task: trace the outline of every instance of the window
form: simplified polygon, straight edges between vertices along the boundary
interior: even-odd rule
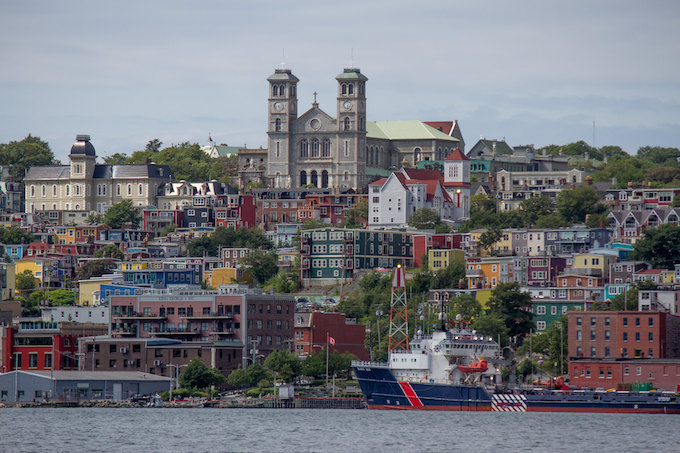
[[[648,340],[649,342],[653,342],[654,341],[653,336],[653,332],[649,332],[648,335]]]
[[[590,333],[590,339],[591,341],[595,341],[596,339],[596,332],[595,330],[591,330]]]
[[[351,127],[350,119],[349,117],[345,117],[344,120],[344,127],[343,125],[344,131],[349,131]]]
[[[626,342],[628,341],[628,332],[623,332],[623,341]]]
[[[546,307],[541,305],[539,306],[537,306],[537,312],[536,310],[537,315],[545,315],[546,313]]]
[[[624,317],[622,321],[624,327],[627,327],[628,325],[628,318],[626,317]]]
[[[132,196],[132,184],[128,184],[127,187],[127,194],[128,196]]]
[[[654,323],[654,321],[652,317],[648,318],[648,325],[649,327],[653,327]]]
[[[640,332],[636,332],[635,334],[635,338],[636,342],[640,342]]]
[[[37,368],[38,364],[37,353],[30,353],[29,356],[29,368]]]
[[[581,317],[577,317],[576,320],[576,324],[577,326],[581,326],[582,324],[582,319]]]

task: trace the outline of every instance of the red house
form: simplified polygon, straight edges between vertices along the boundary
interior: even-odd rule
[[[215,213],[215,219],[216,227],[220,226],[237,229],[241,227],[250,228],[256,226],[256,204],[255,197],[251,195],[228,194],[218,196],[216,200]]]
[[[320,352],[328,343],[330,337],[334,340],[334,344],[330,345],[331,350],[340,353],[348,352],[354,354],[360,360],[370,360],[370,354],[365,345],[366,326],[357,324],[354,320],[348,320],[344,313],[332,313],[316,311],[312,312],[295,312],[295,353],[299,356],[307,356],[313,351]]]

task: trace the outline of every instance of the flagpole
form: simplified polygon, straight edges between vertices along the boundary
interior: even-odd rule
[[[329,367],[329,334],[327,331],[326,351],[326,388],[328,388]]]

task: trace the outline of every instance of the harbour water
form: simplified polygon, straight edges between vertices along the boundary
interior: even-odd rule
[[[607,452],[630,451],[680,452],[680,444],[675,433],[680,423],[680,416],[667,415],[530,413],[490,413],[301,409],[188,409],[38,408],[0,408],[0,452],[223,452],[232,451],[279,452],[462,452]]]

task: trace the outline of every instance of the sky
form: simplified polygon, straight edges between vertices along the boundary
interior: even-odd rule
[[[276,68],[287,67],[299,78],[298,101],[300,114],[310,107],[316,90],[321,108],[335,117],[336,76],[346,67],[358,67],[369,79],[366,89],[368,121],[424,120],[431,121],[458,120],[468,149],[481,138],[506,140],[511,146],[562,144],[582,140],[594,146],[616,145],[633,154],[642,146],[680,146],[680,1],[578,0],[562,2],[538,0],[490,1],[429,0],[354,1],[236,1],[120,0],[111,2],[28,0],[0,3],[0,144],[22,139],[30,133],[48,142],[57,159],[65,163],[76,134],[89,134],[99,157],[143,149],[148,141],[157,137],[165,146],[186,142],[206,145],[209,133],[216,142],[236,146],[267,147],[267,78]]]

